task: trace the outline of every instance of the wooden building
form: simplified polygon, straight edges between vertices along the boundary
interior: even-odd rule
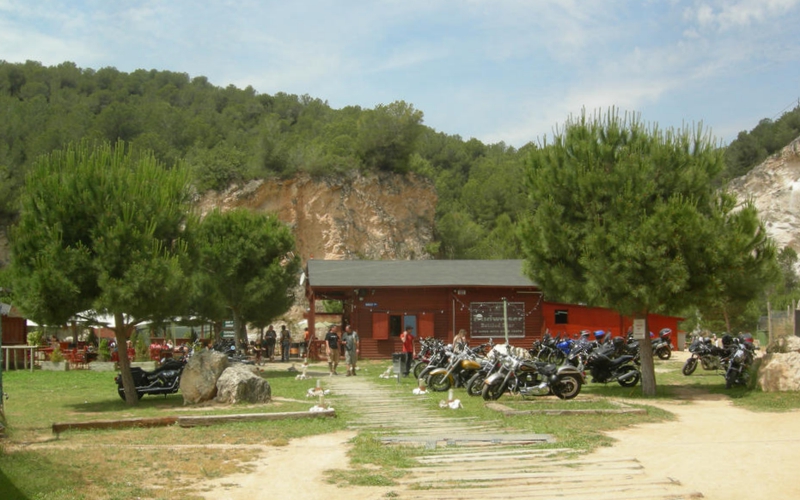
[[[304,277],[305,290],[310,306],[307,317],[312,336],[318,301],[325,300],[341,301],[343,306],[342,323],[352,325],[361,338],[361,356],[370,359],[389,358],[401,349],[399,336],[406,326],[412,326],[415,337],[436,337],[450,343],[454,333],[463,328],[468,332],[471,345],[493,340],[497,343],[505,341],[506,327],[510,344],[527,348],[549,328],[554,333],[561,331],[572,334],[574,327],[611,330],[622,333],[631,322],[609,310],[572,305],[545,303],[541,289],[522,273],[522,260],[440,260],[406,261],[313,260],[308,261]],[[678,318],[672,318],[668,326],[676,332]]]
[[[2,344],[10,346],[15,345],[27,345],[27,320],[23,318],[17,309],[11,305],[0,302],[0,316],[2,323]]]

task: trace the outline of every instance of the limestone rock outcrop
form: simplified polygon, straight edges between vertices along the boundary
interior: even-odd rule
[[[234,186],[223,192],[207,192],[198,203],[202,214],[218,207],[225,210],[244,206],[256,212],[275,212],[280,219],[292,227],[299,253],[304,261],[312,256],[319,259],[429,259],[425,246],[433,240],[437,196],[432,182],[412,174],[404,176],[383,173],[370,175],[344,174],[338,177],[314,178],[304,174],[285,180],[255,180],[243,186]]]
[[[788,246],[800,253],[800,137],[772,156],[743,176],[730,181],[729,189],[736,194],[739,200],[752,199],[766,227],[768,233],[776,242],[779,249]]]

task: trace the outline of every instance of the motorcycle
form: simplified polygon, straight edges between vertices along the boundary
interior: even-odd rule
[[[613,358],[602,352],[596,351],[588,356],[586,365],[592,377],[592,382],[607,383],[617,381],[622,387],[632,387],[636,385],[641,378],[641,373],[635,363],[635,356],[627,354],[614,357]]]
[[[652,351],[659,359],[666,360],[670,359],[671,355],[672,345],[671,347],[670,336],[672,330],[668,328],[664,328],[659,333],[659,337],[652,341]]]
[[[419,351],[412,367],[412,371],[415,378],[419,379],[420,375],[430,362],[435,353],[444,349],[444,344],[442,340],[432,337],[427,337],[420,340],[421,347]]]
[[[734,338],[729,350],[730,354],[731,353],[726,371],[725,370],[726,389],[730,389],[735,385],[747,386],[749,382],[750,376],[749,370],[752,365],[757,347],[753,346],[752,343],[744,339]]]
[[[697,337],[690,343],[689,352],[693,355],[687,359],[682,368],[682,372],[685,376],[689,376],[696,371],[698,364],[705,370],[710,371],[725,371],[727,363],[725,350],[714,345],[709,338]]]
[[[168,359],[153,371],[146,371],[139,367],[131,367],[131,370],[136,388],[136,393],[139,400],[146,394],[172,394],[178,392],[180,383],[180,378],[185,364],[185,360]],[[118,388],[118,393],[124,401],[126,398],[122,379],[122,375],[118,374],[115,378]]]
[[[554,394],[561,399],[572,399],[579,394],[583,383],[583,377],[580,371],[573,366],[569,365],[558,366],[554,364],[520,358],[512,355],[504,358],[499,368],[484,381],[482,396],[484,400],[497,400],[507,391],[514,395],[518,394],[523,397],[542,396]]]
[[[477,370],[481,368],[481,359],[486,357],[485,350],[488,344],[483,344],[474,348],[465,348],[461,352],[452,354],[449,362],[446,367],[440,367],[430,371],[427,376],[426,385],[432,390],[438,392],[443,392],[448,390],[453,387],[464,387]]]

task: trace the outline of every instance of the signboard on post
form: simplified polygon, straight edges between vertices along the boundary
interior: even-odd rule
[[[504,338],[506,319],[503,314],[507,315],[508,338],[523,338],[525,334],[525,302],[472,302],[470,306],[470,336],[474,338]]]
[[[642,340],[646,338],[646,319],[633,319],[633,329],[634,339],[638,340]]]

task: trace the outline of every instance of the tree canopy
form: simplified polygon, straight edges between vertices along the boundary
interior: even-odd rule
[[[184,312],[190,291],[191,255],[183,235],[191,204],[191,192],[186,171],[181,165],[166,169],[150,153],[133,149],[122,142],[94,145],[86,141],[38,158],[26,179],[21,197],[22,206],[18,223],[11,231],[11,277],[16,303],[27,316],[42,324],[63,325],[71,318],[89,309],[115,317],[114,328],[128,403],[137,402],[125,345],[134,326],[145,321],[157,321]]]
[[[225,212],[218,210],[212,211],[203,218],[196,230],[195,240],[200,258],[197,282],[200,286],[196,290],[202,298],[196,312],[215,320],[221,303],[233,317],[237,348],[247,341],[241,335],[245,323],[263,326],[288,310],[294,302],[293,291],[297,283],[300,263],[294,252],[294,237],[289,228],[273,215],[255,213],[246,209],[237,209]]]
[[[723,170],[722,152],[701,128],[662,131],[656,127],[647,128],[634,113],[621,115],[613,108],[606,113],[584,114],[568,121],[553,142],[531,151],[526,183],[533,209],[520,228],[527,273],[541,286],[548,298],[611,308],[627,316],[645,317],[649,312],[675,313],[692,304],[727,307],[747,297],[753,299],[767,284],[774,261],[774,247],[751,204],[737,211],[733,196],[713,187],[712,182]],[[655,381],[649,342],[642,342],[643,390],[648,395],[655,394]],[[736,279],[741,272],[752,273],[753,280]]]

